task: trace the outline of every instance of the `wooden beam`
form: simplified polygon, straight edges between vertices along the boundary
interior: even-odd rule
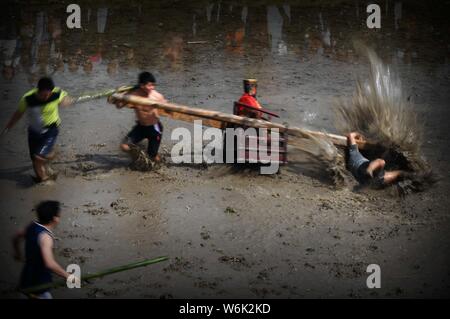
[[[230,125],[238,125],[247,127],[262,128],[277,128],[281,132],[285,132],[290,135],[307,137],[308,134],[316,137],[329,139],[337,146],[345,147],[347,144],[347,138],[344,136],[317,131],[308,130],[302,128],[286,126],[282,124],[256,119],[244,117],[226,113],[199,108],[190,107],[173,103],[163,103],[146,98],[132,95],[127,95],[123,93],[113,93],[111,102],[118,100],[131,105],[145,105],[157,108],[162,116],[167,116],[177,120],[192,122],[197,119],[203,120],[203,124],[214,127],[224,128]],[[358,147],[363,148],[372,145],[366,142],[358,142]]]

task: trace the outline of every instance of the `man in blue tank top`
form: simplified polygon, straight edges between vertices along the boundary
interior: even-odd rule
[[[22,271],[20,282],[20,289],[47,284],[52,282],[52,272],[66,279],[70,274],[65,271],[54,259],[53,250],[54,240],[53,231],[60,220],[60,203],[56,201],[42,201],[36,208],[38,220],[32,223],[25,229],[16,234],[13,241],[15,256],[16,260],[21,260],[20,241],[25,238],[25,265]],[[44,290],[35,292],[28,297],[42,299],[52,299],[49,289]]]

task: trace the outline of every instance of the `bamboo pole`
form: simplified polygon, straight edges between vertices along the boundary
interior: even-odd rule
[[[131,105],[145,105],[154,107],[163,111],[161,115],[185,121],[190,121],[183,117],[176,114],[184,114],[196,119],[205,119],[216,122],[223,122],[222,128],[225,128],[229,124],[235,124],[248,127],[261,128],[278,128],[280,132],[284,132],[294,136],[306,136],[310,135],[321,138],[326,138],[332,141],[335,145],[343,147],[347,146],[347,138],[344,136],[317,131],[308,130],[303,128],[291,127],[281,124],[258,119],[249,118],[231,114],[199,108],[195,108],[173,103],[163,103],[146,98],[132,95],[127,95],[123,93],[115,93],[111,95],[112,101],[117,100],[124,102]],[[368,142],[358,141],[358,145],[360,148],[364,148],[370,145]],[[216,127],[218,125],[210,125]]]
[[[134,87],[132,86],[123,86],[116,89],[110,89],[98,92],[91,93],[87,93],[73,98],[71,105],[72,104],[82,103],[85,102],[110,96],[115,93],[121,93],[126,92],[132,89]]]
[[[84,276],[81,277],[81,281],[85,281],[97,278],[116,273],[129,270],[136,268],[143,267],[153,264],[168,260],[170,258],[165,256],[164,257],[160,257],[153,259],[149,259],[112,268],[102,271]],[[30,287],[20,291],[26,294],[32,294],[40,291],[66,286],[66,281],[59,281],[52,283],[46,284]]]

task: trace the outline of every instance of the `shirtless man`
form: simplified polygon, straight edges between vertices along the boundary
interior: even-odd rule
[[[135,145],[144,139],[148,139],[148,144],[147,151],[150,159],[156,162],[160,162],[160,158],[158,152],[161,140],[163,129],[161,122],[159,120],[158,110],[154,107],[142,105],[132,105],[117,101],[115,103],[118,108],[128,107],[135,110],[136,118],[136,124],[123,140],[120,147],[124,152],[130,152],[130,145]],[[139,74],[137,86],[127,94],[148,98],[152,100],[164,103],[167,102],[163,95],[156,91],[155,88],[156,79],[150,72],[143,72]]]
[[[383,187],[398,181],[404,176],[405,172],[400,170],[388,171],[384,170],[386,164],[384,160],[380,158],[371,161],[363,156],[359,151],[357,142],[361,142],[365,141],[361,134],[353,132],[348,134],[347,138],[348,146],[348,157],[347,164],[350,171],[357,181],[362,185],[371,184],[376,187]]]

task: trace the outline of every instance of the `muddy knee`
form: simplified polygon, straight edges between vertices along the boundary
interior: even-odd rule
[[[123,143],[123,144],[120,145],[120,149],[125,152],[129,152],[130,150],[130,148],[128,144]]]

